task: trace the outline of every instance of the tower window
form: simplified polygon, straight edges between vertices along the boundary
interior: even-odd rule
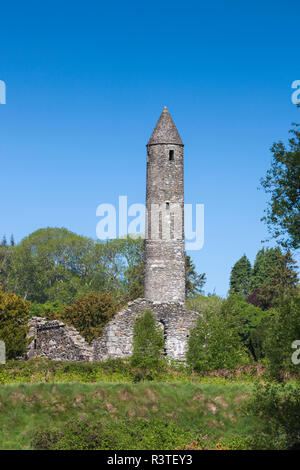
[[[174,159],[174,150],[170,150],[169,153],[169,161],[173,161]]]
[[[170,207],[170,203],[168,202],[166,202],[166,209],[168,210]]]

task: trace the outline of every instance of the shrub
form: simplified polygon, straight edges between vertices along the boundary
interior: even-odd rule
[[[153,418],[150,422],[140,419],[134,420],[122,420],[106,422],[88,422],[81,420],[72,420],[66,423],[63,430],[55,428],[35,432],[33,437],[32,444],[35,450],[126,450],[163,449],[167,450],[172,449],[192,438],[192,434],[181,428],[172,422],[167,423]]]
[[[133,353],[131,359],[131,365],[134,367],[139,367],[145,372],[148,370],[154,369],[158,367],[163,353],[164,343],[164,337],[162,329],[156,320],[151,310],[145,310],[141,315],[141,316],[136,319],[134,327],[133,344]]]
[[[299,384],[280,384],[268,383],[266,384],[257,386],[251,399],[248,403],[246,409],[247,414],[256,417],[258,425],[261,425],[261,431],[262,441],[267,434],[269,437],[269,441],[273,443],[274,448],[300,448],[300,388]],[[256,447],[262,447],[259,443]]]
[[[29,319],[29,311],[30,303],[23,300],[15,294],[7,292],[3,292],[0,287],[0,339],[5,341],[7,358],[10,359],[20,356],[24,353],[28,343],[26,336],[27,332],[27,323]]]
[[[277,307],[277,312],[272,321],[268,336],[265,343],[265,351],[269,373],[274,378],[278,380],[283,380],[285,371],[298,375],[299,373],[299,365],[293,364],[292,359],[293,350],[292,347],[292,343],[296,340],[300,340],[300,294],[287,300],[283,301],[279,307]]]
[[[270,319],[274,313],[274,311],[270,310],[266,312],[255,306],[248,303],[241,295],[231,295],[227,300],[223,302],[221,311],[222,313],[233,327],[237,329],[242,343],[247,349],[254,360],[260,360],[263,356],[263,343],[265,338],[264,336]]]
[[[225,301],[219,297],[215,295],[203,296],[205,295],[198,295],[198,296],[191,298],[187,299],[186,305],[187,309],[206,315],[206,311],[209,315],[211,311],[216,313],[220,311],[222,303]]]
[[[232,325],[226,316],[222,315],[221,308],[221,303],[216,310],[216,305],[212,304],[198,319],[195,328],[191,330],[190,336],[188,341],[187,362],[191,366],[197,371],[204,371],[223,368],[232,369],[249,361],[247,355],[242,347],[237,328]]]
[[[29,310],[30,317],[33,317],[38,316],[43,317],[43,316],[49,319],[53,319],[57,317],[61,311],[62,309],[62,304],[61,304],[57,301],[51,302],[49,301],[45,303],[32,302],[30,306],[30,312]]]
[[[118,305],[114,297],[110,292],[107,292],[103,294],[92,293],[94,294],[88,294],[74,302],[71,306],[64,307],[60,315],[60,319],[75,327],[85,339],[89,342],[98,337],[101,336],[104,326],[110,321],[118,309]]]

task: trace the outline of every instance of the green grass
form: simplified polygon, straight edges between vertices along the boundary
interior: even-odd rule
[[[49,444],[49,429],[61,437],[55,439],[59,448],[93,448],[92,435],[83,438],[76,430],[82,426],[84,430],[94,426],[98,437],[102,433],[104,438],[98,442],[98,448],[129,449],[174,449],[198,440],[200,447],[214,448],[219,441],[224,442],[237,438],[245,438],[255,432],[255,423],[250,419],[242,416],[240,412],[241,404],[251,392],[251,385],[238,383],[221,384],[217,383],[145,383],[136,384],[114,383],[61,383],[53,384],[45,383],[2,385],[0,389],[0,449],[30,449],[36,447],[43,447],[43,439]],[[72,436],[67,433],[73,427]]]
[[[147,381],[141,381],[141,371],[130,366],[129,361],[121,359],[95,363],[67,363],[45,359],[36,359],[28,361],[8,361],[6,365],[0,365],[0,449],[112,449],[150,449],[203,448],[214,449],[217,445],[233,448],[252,448],[251,436],[257,435],[257,422],[241,413],[241,407],[251,394],[254,382],[257,378],[257,369],[249,367],[241,368],[235,372],[217,371],[204,375],[194,372],[180,363],[163,363],[161,368],[147,375]]]
[[[139,374],[139,370],[131,367],[128,360],[115,359],[103,362],[87,363],[53,361],[46,359],[34,359],[27,361],[9,361],[4,365],[0,365],[0,385],[10,384],[45,383],[68,383],[72,382],[87,383],[107,382],[126,383],[135,381]],[[151,372],[151,380],[167,383],[172,383],[176,382],[185,383],[232,383],[230,382],[252,383],[256,376],[256,369],[251,367],[241,368],[237,372],[221,371],[215,371],[211,374],[202,375],[198,373],[195,373],[181,363],[167,363],[158,371]]]

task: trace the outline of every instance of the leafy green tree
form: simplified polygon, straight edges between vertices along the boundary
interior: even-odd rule
[[[235,263],[232,269],[230,279],[230,294],[240,294],[245,297],[249,295],[250,287],[251,274],[252,270],[250,261],[245,254]]]
[[[300,295],[298,294],[282,301],[281,305],[276,307],[276,314],[273,319],[269,333],[266,339],[265,348],[266,355],[269,371],[272,377],[278,380],[283,380],[286,372],[299,376],[299,364],[294,364],[292,360],[292,355],[295,351],[292,346],[293,343],[300,340]]]
[[[54,318],[60,314],[64,306],[57,301],[51,302],[48,301],[42,304],[35,302],[31,302],[30,305],[30,310],[29,312],[30,318],[35,317],[40,317],[51,318],[52,315],[54,315],[53,318]]]
[[[268,324],[268,319],[272,318],[273,311],[265,312],[261,310],[261,309],[250,304],[241,295],[231,295],[227,300],[222,303],[221,312],[227,323],[238,332],[241,342],[255,361],[257,361],[263,357],[263,344],[265,339],[261,331],[265,331]]]
[[[5,292],[0,288],[0,339],[5,342],[7,358],[12,359],[24,354],[28,343],[26,336],[28,328],[27,327],[27,323],[29,319],[29,309],[30,305],[29,302],[24,301],[19,297],[13,293]]]
[[[199,274],[196,271],[194,263],[192,261],[190,256],[185,254],[185,287],[186,297],[193,297],[199,294],[203,293],[203,287],[206,281],[206,277],[205,273]]]
[[[222,304],[220,304],[216,310],[216,304],[208,308],[198,317],[195,328],[191,330],[190,336],[188,341],[187,362],[191,366],[197,371],[204,371],[224,368],[228,369],[232,369],[240,365],[248,362],[248,358],[240,339],[238,330],[222,312]]]
[[[265,215],[262,220],[266,222],[271,236],[278,240],[282,246],[294,249],[298,249],[300,245],[300,193],[299,189],[300,183],[300,132],[297,123],[290,131],[292,136],[289,140],[289,149],[282,142],[274,143],[270,151],[273,153],[271,168],[268,170],[265,178],[261,180],[261,185],[270,196],[270,200]]]
[[[133,367],[138,367],[144,370],[144,372],[149,371],[158,367],[163,354],[164,344],[164,339],[163,330],[156,320],[151,310],[145,310],[136,320],[134,325],[133,346],[133,353],[131,357],[131,363]]]
[[[4,246],[6,245],[0,245],[0,285],[4,289],[2,290],[7,291],[10,285],[10,281],[12,276],[12,261],[13,251],[12,247]]]
[[[63,303],[71,304],[80,289],[92,291],[101,290],[101,284],[104,284],[104,276],[102,266],[97,263],[94,251],[94,243],[91,239],[79,236],[63,228],[47,228],[38,230],[22,240],[20,244],[14,247],[13,266],[13,278],[10,289],[24,297],[22,298],[41,303],[49,301],[59,300]]]

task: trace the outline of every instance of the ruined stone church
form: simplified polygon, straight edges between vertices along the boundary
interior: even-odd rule
[[[145,236],[144,297],[131,302],[106,325],[101,336],[89,344],[79,334],[74,328],[56,320],[50,322],[37,316],[31,320],[29,335],[32,340],[27,352],[27,357],[47,357],[54,360],[72,361],[100,361],[110,358],[129,357],[132,352],[133,329],[135,320],[145,309],[151,309],[164,332],[166,356],[173,359],[184,361],[187,348],[187,343],[190,329],[194,326],[198,313],[185,310],[185,263],[184,240],[184,176],[183,144],[177,129],[166,107],[165,106],[147,145],[146,225]]]

